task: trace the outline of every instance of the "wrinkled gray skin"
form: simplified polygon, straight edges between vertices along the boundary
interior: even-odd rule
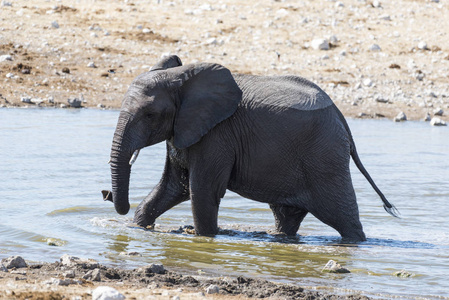
[[[350,174],[349,163],[351,157],[381,198],[387,211],[396,216],[395,208],[385,198],[375,185],[359,159],[348,125],[340,112],[325,92],[312,83],[300,77],[288,76],[269,77],[246,75],[232,75],[226,68],[215,64],[201,63],[183,66],[178,56],[170,56],[154,66],[151,71],[138,76],[132,83],[124,98],[113,141],[111,154],[112,198],[118,214],[127,214],[130,208],[128,197],[130,170],[129,161],[134,151],[166,140],[167,150],[165,168],[160,182],[140,204],[135,213],[134,222],[142,226],[152,225],[159,216],[179,203],[191,199],[196,233],[200,235],[213,235],[218,233],[217,219],[220,200],[228,189],[250,199],[269,204],[274,216],[277,230],[288,235],[295,235],[304,217],[310,213],[339,232],[344,239],[355,241],[365,240]]]

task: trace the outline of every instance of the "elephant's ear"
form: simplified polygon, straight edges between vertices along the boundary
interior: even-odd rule
[[[177,77],[180,97],[181,102],[175,119],[174,128],[174,145],[178,148],[186,148],[196,143],[208,132],[216,125],[229,117],[235,112],[242,97],[242,92],[235,81],[230,71],[222,66],[215,64],[200,63],[175,69],[179,72]]]
[[[179,57],[175,55],[172,55],[165,57],[160,61],[153,66],[151,67],[150,71],[162,70],[180,66],[182,66],[182,63]]]

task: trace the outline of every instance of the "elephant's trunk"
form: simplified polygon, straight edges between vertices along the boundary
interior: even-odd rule
[[[133,149],[131,140],[127,131],[132,115],[126,111],[122,111],[120,114],[113,140],[111,152],[111,156],[110,165],[111,169],[112,189],[111,197],[117,213],[124,215],[127,214],[130,208],[129,201],[129,184],[131,168],[130,161],[131,156],[135,149]]]

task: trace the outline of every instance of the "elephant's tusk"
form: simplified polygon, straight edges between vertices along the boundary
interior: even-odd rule
[[[133,165],[133,164],[136,160],[139,154],[140,150],[141,149],[139,149],[135,151],[132,156],[129,162],[129,165]]]
[[[111,162],[111,157],[108,162],[109,165]]]

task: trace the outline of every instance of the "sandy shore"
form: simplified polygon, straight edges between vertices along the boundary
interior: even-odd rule
[[[154,264],[131,270],[112,268],[100,264],[93,260],[64,255],[59,261],[52,263],[27,264],[22,258],[13,257],[15,266],[5,270],[6,262],[0,271],[0,299],[40,299],[44,300],[71,299],[96,299],[98,292],[97,288],[106,286],[112,288],[128,299],[251,299],[259,299],[263,298],[292,300],[297,299],[369,299],[360,295],[332,295],[328,293],[305,289],[299,286],[275,283],[267,281],[242,277],[235,278],[227,277],[221,277],[215,278],[182,274],[167,270],[161,265]]]
[[[5,1],[1,3],[0,54],[1,106],[66,106],[68,99],[79,98],[85,107],[118,108],[129,84],[135,76],[146,71],[165,54],[177,54],[185,64],[201,61],[220,63],[234,72],[268,75],[293,74],[302,76],[315,82],[327,92],[347,117],[392,118],[402,111],[409,120],[419,120],[442,109],[442,119],[447,121],[449,106],[449,39],[447,34],[449,6],[445,1],[410,0],[389,1],[254,1],[192,1],[134,0],[118,1],[72,0],[53,2],[44,0],[24,1]],[[329,50],[314,49],[321,43],[316,39],[327,39]]]

